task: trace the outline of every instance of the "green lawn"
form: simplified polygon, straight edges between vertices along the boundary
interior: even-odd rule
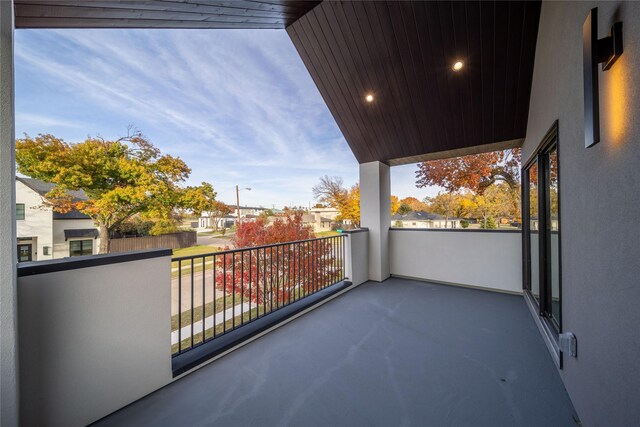
[[[235,322],[237,328],[241,323],[243,321],[248,323],[250,316],[252,319],[263,314],[262,310],[252,309],[251,314],[248,312],[244,313],[241,320],[240,315],[236,316]],[[215,335],[222,334],[225,330],[228,331],[233,328],[233,319],[229,319],[226,323],[220,324],[215,327]],[[182,340],[182,350],[189,348],[191,344],[191,336]],[[193,335],[194,345],[198,344],[202,342],[202,332]],[[205,329],[205,339],[213,338],[214,334],[214,328]],[[178,353],[178,343],[172,345],[172,354]]]
[[[207,254],[215,252],[218,252],[222,250],[222,248],[210,246],[202,245],[195,246],[179,249],[173,249],[173,256],[176,257],[190,256]]]
[[[229,235],[230,233],[229,231],[224,234],[218,231],[217,232],[213,231],[206,231],[202,232],[198,232],[198,235],[201,236],[215,236],[224,237],[225,235]]]
[[[232,308],[234,301],[232,295],[227,295],[226,300],[226,307],[224,303],[225,298],[223,297],[218,298],[215,302],[215,313],[220,313],[225,309]],[[182,312],[181,321],[181,328],[191,324],[191,310],[186,310]],[[194,307],[193,314],[194,312],[193,321],[196,322],[203,318],[202,305]],[[205,304],[205,317],[214,315],[213,307],[214,303],[210,301],[210,303]],[[178,330],[178,314],[172,316],[171,325],[173,331]],[[235,301],[236,305],[240,303],[240,296],[237,295]]]
[[[335,231],[327,231],[323,232],[319,232],[315,233],[316,237],[320,238],[323,237],[339,236],[340,234],[339,232]]]

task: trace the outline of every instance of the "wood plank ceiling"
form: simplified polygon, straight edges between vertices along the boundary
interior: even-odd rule
[[[15,28],[185,28],[220,29],[224,28],[237,29],[280,29],[285,28],[318,4],[320,1],[261,0],[239,0],[227,1],[205,0],[14,0],[15,8]]]
[[[345,2],[325,1],[288,27],[287,31],[357,159],[361,163],[378,160],[394,165],[429,159],[519,146],[526,133],[527,120],[540,8],[539,1],[491,2],[487,1],[453,2]],[[464,61],[464,67],[457,73],[451,67],[457,59]],[[370,92],[375,100],[369,103],[364,100]]]

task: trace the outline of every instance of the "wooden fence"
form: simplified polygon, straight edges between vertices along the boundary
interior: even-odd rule
[[[110,246],[110,253],[122,252],[149,249],[159,248],[176,249],[189,247],[197,244],[197,233],[194,231],[186,231],[155,236],[132,237],[111,239]]]

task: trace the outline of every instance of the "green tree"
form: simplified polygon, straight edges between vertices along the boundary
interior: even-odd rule
[[[217,195],[211,183],[202,182],[200,186],[188,187],[185,189],[182,201],[182,205],[189,208],[195,215],[199,216],[206,214],[214,224],[213,229],[217,232],[219,220],[233,211],[231,207],[220,201],[216,200]]]
[[[99,228],[100,236],[100,253],[109,253],[110,233],[119,225],[136,214],[165,219],[171,217],[174,208],[182,203],[183,191],[178,185],[190,175],[190,170],[180,158],[162,154],[150,141],[139,132],[130,132],[125,137],[110,141],[99,137],[89,137],[82,142],[73,144],[49,134],[41,134],[34,138],[27,136],[16,141],[16,157],[18,172],[56,185],[46,196],[44,204],[59,212],[67,212],[74,208],[91,217]],[[74,200],[69,191],[84,190],[88,200]]]
[[[498,227],[496,220],[492,217],[488,217],[480,221],[480,228],[483,229],[497,229]]]
[[[396,213],[402,215],[404,215],[412,211],[413,210],[410,205],[409,205],[405,203],[401,203]]]

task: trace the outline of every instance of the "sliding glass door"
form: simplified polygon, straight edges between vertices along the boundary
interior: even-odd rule
[[[549,132],[535,153],[523,167],[523,181],[524,271],[524,289],[536,303],[540,315],[557,335],[561,330],[561,284],[560,261],[560,220],[559,197],[559,168],[557,124]]]

